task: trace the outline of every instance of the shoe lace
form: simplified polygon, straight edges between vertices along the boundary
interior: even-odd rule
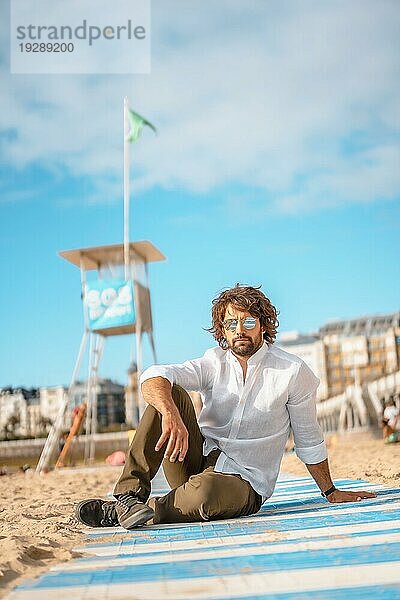
[[[125,508],[130,508],[138,503],[138,500],[136,496],[129,492],[118,495],[117,499],[118,503],[122,504]]]
[[[113,501],[108,501],[110,502],[104,502],[103,506],[102,507],[103,513],[103,517],[101,521],[103,525],[107,526],[108,525],[114,525],[118,523],[117,514],[116,516],[115,504],[117,504]]]

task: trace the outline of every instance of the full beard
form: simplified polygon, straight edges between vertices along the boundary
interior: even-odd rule
[[[238,356],[243,357],[247,357],[251,356],[261,347],[263,340],[262,335],[258,339],[253,341],[252,339],[246,337],[235,339],[230,346],[231,351]]]

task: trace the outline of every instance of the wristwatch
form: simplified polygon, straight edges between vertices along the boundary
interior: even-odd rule
[[[326,498],[335,491],[338,489],[336,488],[334,484],[333,486],[324,492],[321,492],[321,495]]]

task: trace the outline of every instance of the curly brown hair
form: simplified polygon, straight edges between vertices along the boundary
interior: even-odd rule
[[[243,285],[237,283],[234,287],[223,291],[212,301],[212,327],[206,330],[211,333],[222,349],[227,349],[228,345],[224,333],[223,323],[227,307],[229,303],[238,310],[249,312],[253,317],[259,318],[261,326],[265,329],[263,336],[265,341],[270,345],[274,342],[279,324],[277,317],[279,313],[268,298],[260,290],[261,286],[255,287]]]

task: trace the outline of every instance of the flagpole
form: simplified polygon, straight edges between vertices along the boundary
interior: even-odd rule
[[[129,210],[130,198],[129,175],[129,142],[128,138],[129,134],[128,111],[128,100],[126,96],[124,99],[124,171],[123,175],[124,185],[124,277],[126,282],[130,275],[129,262],[130,264],[129,255]]]

